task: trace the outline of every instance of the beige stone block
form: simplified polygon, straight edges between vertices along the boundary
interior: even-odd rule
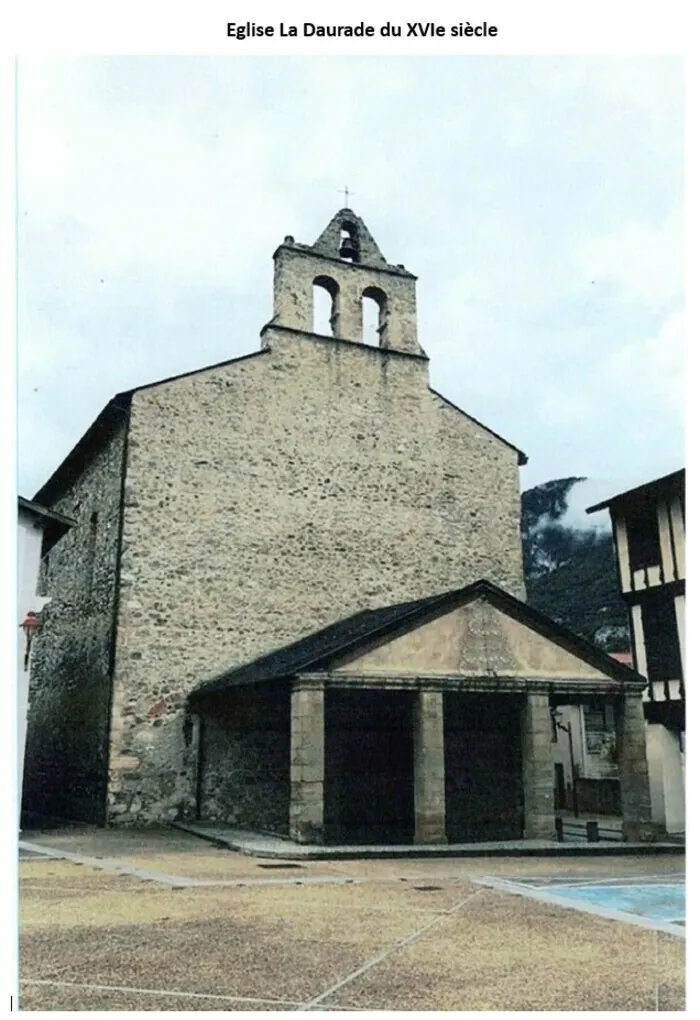
[[[140,760],[138,757],[131,755],[121,755],[114,757],[111,763],[111,768],[115,771],[128,771],[138,768],[140,764]]]

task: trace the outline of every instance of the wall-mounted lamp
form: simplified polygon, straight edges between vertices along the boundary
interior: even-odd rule
[[[30,658],[32,639],[40,623],[37,613],[33,611],[28,611],[20,626],[24,633],[25,639],[25,652],[23,662],[23,668],[25,672],[28,670]]]

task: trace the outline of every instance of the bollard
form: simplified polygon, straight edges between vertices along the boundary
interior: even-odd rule
[[[555,827],[556,839],[559,843],[564,841],[563,828],[563,820],[558,815],[555,819]]]
[[[586,833],[588,842],[596,842],[600,841],[600,836],[597,821],[588,821],[586,824]]]

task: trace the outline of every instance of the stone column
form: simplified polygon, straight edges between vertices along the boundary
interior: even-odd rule
[[[290,804],[289,827],[291,839],[301,843],[322,843],[324,836],[324,689],[321,683],[317,684],[296,680],[291,693],[290,764]]]
[[[443,714],[443,696],[441,691],[419,691],[415,694],[413,723],[414,775],[414,843],[446,843],[445,812],[445,780]]]
[[[524,806],[524,839],[555,839],[554,802],[554,775],[552,753],[552,726],[548,693],[532,692],[525,695],[522,724],[522,763]]]
[[[628,693],[618,702],[617,729],[619,772],[623,839],[627,841],[652,841],[658,828],[651,823],[651,806],[645,730],[641,692]]]
[[[363,339],[363,316],[362,297],[358,286],[351,286],[351,280],[345,277],[342,282],[337,299],[334,303],[337,312],[336,327],[337,331],[336,336],[341,339],[350,340],[361,343]]]

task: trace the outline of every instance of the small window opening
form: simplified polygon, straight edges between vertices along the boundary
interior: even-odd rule
[[[95,558],[98,520],[98,516],[97,512],[93,512],[90,517],[89,528],[89,533],[87,543],[86,566],[87,581],[86,588],[87,595],[90,602],[92,601],[95,578]]]
[[[384,347],[386,338],[387,314],[387,301],[385,293],[377,288],[369,288],[364,291],[362,298],[362,309],[363,343],[374,346]]]
[[[186,715],[183,725],[183,734],[185,747],[189,747],[192,743],[194,728],[194,723],[191,715]]]
[[[337,336],[338,303],[338,287],[335,281],[328,277],[317,277],[313,284],[313,333],[325,336]]]

